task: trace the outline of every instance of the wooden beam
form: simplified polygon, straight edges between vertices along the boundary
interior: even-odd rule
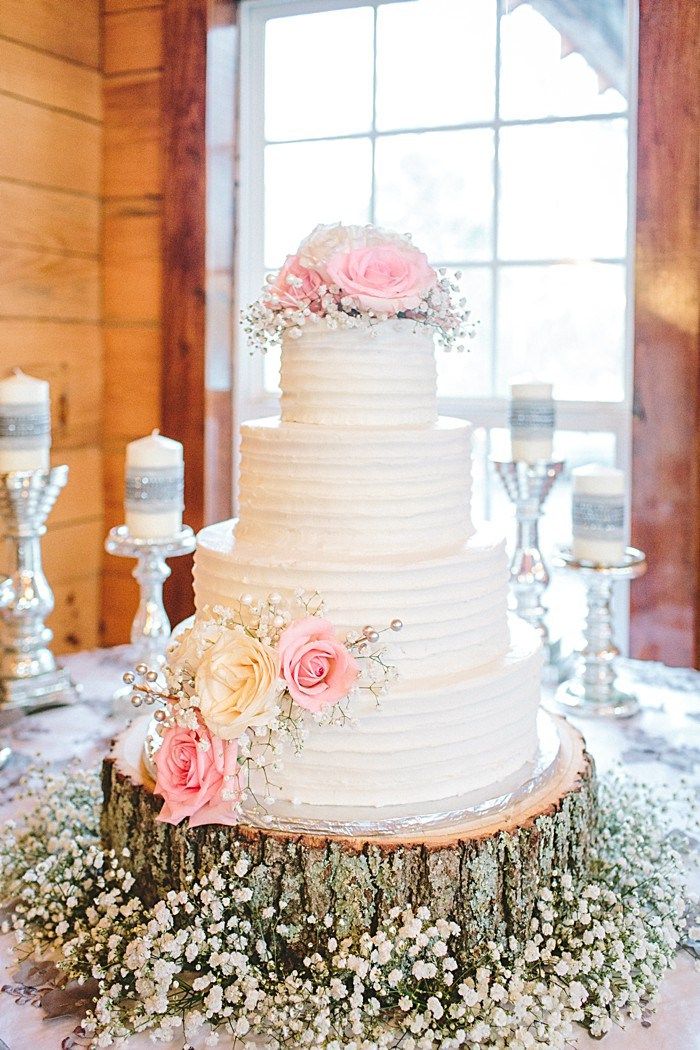
[[[633,428],[632,543],[648,552],[649,574],[631,587],[631,646],[633,656],[661,660],[672,665],[698,665],[700,650],[700,365],[698,314],[698,268],[697,239],[699,98],[697,91],[699,5],[691,0],[640,0],[638,146],[635,318],[635,416]]]
[[[163,24],[163,52],[166,57],[162,87],[164,162],[163,201],[163,375],[161,413],[163,433],[183,442],[185,457],[185,498],[187,523],[197,530],[204,524],[205,374],[205,259],[206,180],[205,131],[207,30],[207,0],[165,0]],[[173,574],[166,589],[167,610],[174,624],[193,610],[190,557],[172,561]]]

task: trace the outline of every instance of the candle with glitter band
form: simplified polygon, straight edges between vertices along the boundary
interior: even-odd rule
[[[625,480],[623,471],[614,468],[592,464],[572,470],[573,492],[572,510],[573,556],[578,559],[601,565],[616,565],[621,563],[625,553],[624,530],[625,500]]]
[[[555,424],[555,407],[552,395],[552,384],[536,381],[511,384],[510,425],[511,432],[512,458],[513,462],[526,462],[531,464],[552,459],[553,436]]]
[[[155,429],[150,436],[132,442],[127,446],[125,488],[125,521],[131,536],[146,539],[156,539],[177,535],[182,526],[184,479],[183,449],[181,444],[163,436]]]
[[[50,426],[49,388],[48,382],[25,375],[20,369],[15,369],[13,373],[0,381],[0,474],[16,471],[46,470],[49,465],[49,452],[51,443]]]

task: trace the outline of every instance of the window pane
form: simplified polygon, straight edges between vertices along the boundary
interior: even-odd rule
[[[500,114],[503,119],[516,119],[555,115],[572,115],[603,112],[624,112],[628,106],[621,92],[626,86],[624,4],[611,3],[599,9],[600,23],[595,18],[595,5],[581,5],[579,18],[567,25],[572,41],[565,39],[549,21],[524,2],[501,17],[501,45]],[[585,56],[599,65],[597,69],[590,65]]]
[[[265,132],[268,140],[291,139],[369,131],[372,115],[373,11],[368,7],[309,14],[270,20],[266,29],[265,72]]]
[[[316,142],[268,146],[265,152],[265,265],[269,268],[276,268],[316,224],[337,222],[365,224],[369,221],[371,189],[371,147],[369,139]]]
[[[491,251],[492,199],[493,133],[489,130],[472,130],[400,135],[378,138],[376,145],[376,220],[380,225],[413,233],[415,243],[435,261],[454,262],[488,259]]]
[[[506,396],[511,378],[519,374],[535,371],[555,384],[555,397],[568,399],[613,401],[622,399],[624,389],[626,274],[623,264],[580,263],[549,266],[511,266],[502,268],[499,275],[499,374],[498,387],[501,394]]]
[[[467,267],[458,282],[461,292],[467,301],[467,305],[471,310],[471,318],[476,324],[476,335],[468,341],[464,352],[437,352],[438,383],[438,395],[449,397],[466,397],[491,396],[492,346],[492,319],[491,315],[492,293],[492,271],[486,267]],[[453,277],[455,271],[449,271]]]
[[[412,0],[410,3],[389,4],[378,8],[377,37],[377,128],[381,130],[456,124],[493,119],[494,101],[496,5],[493,0]]]
[[[500,147],[500,206],[499,249],[501,257],[510,259],[549,258],[558,259],[623,257],[626,252],[627,175],[627,120],[619,119],[534,126],[506,127],[502,129]]]

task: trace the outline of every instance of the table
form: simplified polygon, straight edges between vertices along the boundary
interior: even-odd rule
[[[660,664],[621,661],[625,685],[638,691],[643,709],[637,717],[620,723],[578,721],[600,771],[620,763],[635,776],[652,783],[672,784],[682,777],[689,779],[700,803],[700,672],[666,668]],[[16,800],[18,774],[36,755],[59,768],[76,757],[84,767],[97,766],[127,716],[111,710],[111,692],[120,684],[121,674],[131,666],[127,646],[74,655],[65,660],[75,679],[85,687],[81,702],[74,707],[50,710],[21,719],[2,731],[3,742],[9,743],[16,752],[11,765],[0,775],[0,820],[16,816],[23,805]],[[667,976],[662,991],[662,1001],[649,1029],[636,1025],[624,1031],[615,1030],[604,1039],[605,1050],[700,1050],[700,977],[688,952],[680,954],[676,970]],[[47,1020],[32,1002],[16,1002],[12,995],[0,991],[0,1050],[76,1050],[86,1044],[72,1035],[77,1019],[66,1017]],[[11,935],[0,936],[0,986],[12,981]],[[129,1040],[128,1050],[145,1050],[153,1045],[147,1037]],[[582,1032],[576,1045],[582,1050],[600,1045]],[[177,1050],[182,1043],[170,1043],[165,1050]]]

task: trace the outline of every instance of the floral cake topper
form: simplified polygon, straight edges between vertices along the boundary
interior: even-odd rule
[[[380,641],[381,632],[370,626],[341,638],[334,624],[324,616],[324,605],[318,594],[298,591],[291,603],[275,592],[262,599],[244,593],[235,608],[214,607],[172,641],[164,670],[165,688],[158,684],[158,674],[141,665],[123,677],[133,690],[133,705],[161,702],[154,715],[159,739],[151,754],[156,772],[155,792],[165,800],[158,819],[175,825],[188,818],[190,827],[212,823],[237,824],[244,801],[263,813],[273,799],[274,774],[280,771],[285,750],[302,751],[310,721],[340,725],[351,719],[351,702],[364,689],[379,700],[397,673]],[[403,623],[395,618],[386,630],[399,631]]]
[[[318,226],[300,244],[295,254],[289,255],[280,270],[270,275],[261,295],[243,315],[244,329],[253,347],[265,351],[278,342],[285,331],[293,338],[301,337],[304,329],[324,321],[331,328],[394,318],[406,318],[434,327],[444,349],[464,349],[464,340],[474,333],[466,303],[458,288],[459,272],[450,279],[444,267],[436,271],[428,262],[426,255],[413,245],[409,235],[402,235],[370,225],[360,226],[336,224]]]

